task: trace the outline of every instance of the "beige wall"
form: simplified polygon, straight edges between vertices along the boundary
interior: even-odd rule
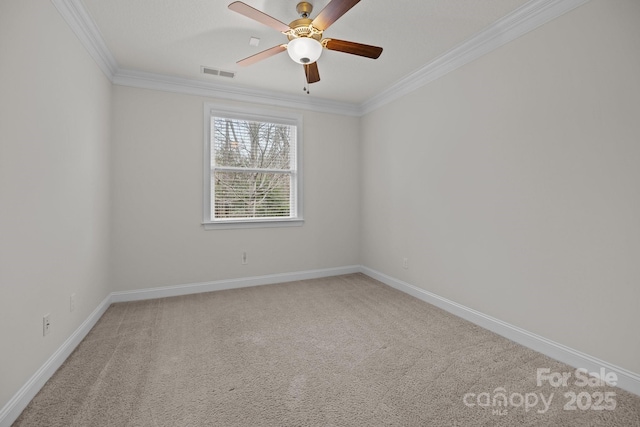
[[[594,0],[482,58],[360,119],[330,114],[304,112],[304,227],[246,230],[202,230],[203,103],[213,99],[116,86],[112,87],[49,2],[3,0],[0,4],[0,372],[0,409],[111,292],[361,264],[640,374],[640,338],[634,330],[640,322],[640,203],[638,192],[640,152],[638,22],[640,3],[635,0]],[[43,339],[41,320],[51,312],[52,333]],[[69,313],[69,296],[77,293],[77,310]],[[242,251],[249,253],[249,265],[239,264]],[[402,269],[403,257],[409,258],[409,269]]]
[[[328,268],[359,264],[358,251],[359,133],[358,118],[327,114],[304,112],[303,158],[304,192],[304,226],[300,227],[230,230],[204,230],[202,226],[203,148],[203,103],[213,99],[117,86],[114,95],[113,169],[114,173],[113,230],[113,291],[122,291],[234,278]],[[244,250],[248,253],[249,265],[241,265],[241,254]]]
[[[111,85],[49,1],[1,0],[0,6],[0,409],[10,399],[79,326],[109,293],[107,277],[108,262],[109,160]],[[42,316],[50,312],[51,332],[45,338],[42,333]],[[76,309],[70,313],[70,296],[73,292],[77,295]]]
[[[361,254],[364,265],[555,341],[640,374],[640,364],[640,252],[640,57],[638,53],[640,4],[637,0],[594,0],[397,101],[367,115],[362,121],[362,209]],[[402,257],[409,258],[409,269],[402,269]]]

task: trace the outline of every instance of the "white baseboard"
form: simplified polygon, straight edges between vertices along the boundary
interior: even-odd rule
[[[387,285],[406,293],[493,332],[545,355],[576,368],[584,368],[591,372],[598,372],[602,367],[608,372],[613,372],[618,376],[617,387],[640,396],[640,375],[550,340],[457,303],[369,268],[362,266],[361,272]]]
[[[264,285],[311,279],[356,273],[361,271],[360,266],[355,265],[333,268],[287,273],[276,274],[235,279],[231,279],[208,282],[195,283],[122,292],[113,292],[111,302],[116,303],[186,295],[223,290]]]
[[[0,411],[0,427],[10,427],[33,398],[68,357],[96,323],[112,303],[134,301],[184,295],[214,291],[280,283],[357,273],[361,271],[360,265],[332,268],[259,276],[254,277],[206,282],[121,292],[114,292],[107,296],[80,326],[42,366],[12,398]]]
[[[111,304],[111,294],[105,298],[91,314],[56,351],[21,388],[12,398],[0,411],[0,427],[9,427],[19,416],[33,398],[56,371],[64,362],[89,332]]]
[[[111,303],[143,300],[199,293],[312,279],[361,272],[383,283],[442,309],[511,340],[571,366],[585,368],[593,373],[604,367],[608,372],[615,372],[618,377],[618,387],[640,396],[640,375],[616,366],[499,320],[369,268],[357,265],[332,268],[207,282],[112,293],[106,298],[99,305],[80,326],[27,382],[0,411],[0,427],[10,427],[24,409],[46,382],[64,362],[109,307]]]

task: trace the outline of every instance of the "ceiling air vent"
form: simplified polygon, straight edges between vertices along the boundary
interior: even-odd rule
[[[234,72],[221,70],[209,67],[205,67],[203,66],[201,67],[202,73],[217,76],[225,77],[230,78],[234,78],[235,74]]]

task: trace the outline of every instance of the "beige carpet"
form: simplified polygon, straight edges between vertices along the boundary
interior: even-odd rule
[[[360,274],[353,275],[155,300],[112,305],[92,331],[24,411],[14,426],[469,426],[640,426],[640,398],[613,387],[575,387],[574,369],[525,348]],[[536,379],[537,368],[549,368],[549,373],[573,373],[567,387],[553,388],[546,380],[538,387]],[[493,396],[505,391],[507,406],[494,405]],[[581,396],[573,405],[570,395]]]

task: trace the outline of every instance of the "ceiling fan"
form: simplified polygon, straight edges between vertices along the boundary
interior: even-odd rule
[[[323,32],[327,29],[337,20],[361,0],[331,0],[327,5],[313,20],[309,18],[313,8],[312,4],[304,1],[297,4],[296,9],[301,18],[293,21],[288,25],[240,1],[229,4],[228,8],[234,11],[283,33],[289,39],[289,43],[276,46],[236,62],[242,66],[248,66],[282,52],[286,50],[293,61],[303,65],[308,85],[320,81],[317,62],[323,50],[327,49],[356,55],[369,58],[376,59],[381,55],[383,48],[342,40],[327,38],[323,38]]]

